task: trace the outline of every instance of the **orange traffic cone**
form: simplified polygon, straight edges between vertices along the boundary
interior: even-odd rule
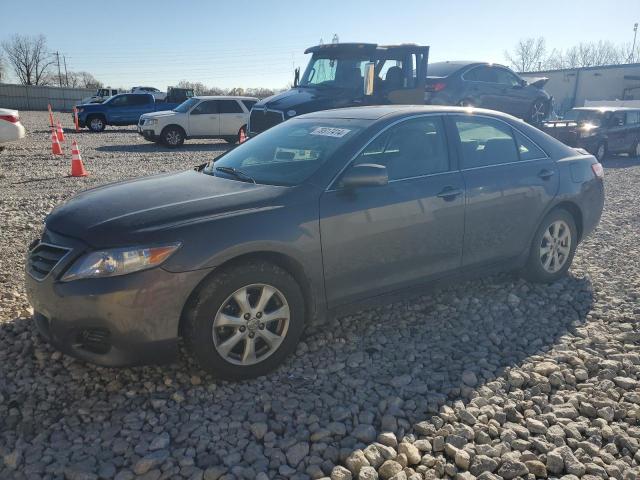
[[[59,121],[57,123],[57,127],[56,134],[59,142],[63,142],[65,141],[64,132],[62,127]]]
[[[73,140],[72,145],[72,152],[71,175],[73,177],[83,177],[89,175],[87,171],[85,170],[78,147],[76,140]]]
[[[52,154],[55,155],[63,155],[63,152],[56,133],[55,128],[52,131],[51,137],[52,143]]]

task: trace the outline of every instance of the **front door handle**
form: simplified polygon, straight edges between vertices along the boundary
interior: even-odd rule
[[[538,177],[544,180],[547,180],[551,178],[555,173],[554,171],[546,169],[543,169],[538,173]]]
[[[442,198],[448,201],[452,200],[458,196],[462,195],[463,191],[461,189],[450,186],[446,186],[436,195],[440,198]]]

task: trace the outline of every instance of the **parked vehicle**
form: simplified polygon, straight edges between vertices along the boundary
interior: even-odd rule
[[[561,120],[543,122],[542,130],[570,146],[583,148],[595,155],[598,160],[602,162],[608,154],[626,153],[630,156],[640,157],[640,109],[620,107],[583,107],[572,109],[564,115]]]
[[[301,114],[322,110],[354,106],[388,104],[424,104],[425,87],[429,47],[410,44],[382,46],[364,43],[322,44],[309,48],[304,53],[311,53],[312,56],[300,80],[297,71],[294,80],[294,87],[288,91],[263,99],[252,108],[248,129],[251,137],[279,123]]]
[[[551,96],[542,88],[548,79],[542,78],[530,84],[506,66],[484,62],[448,61],[429,64],[425,100],[427,104],[471,106],[491,109],[508,113],[536,125],[548,117],[551,107]]]
[[[167,93],[165,100],[168,103],[181,103],[190,98],[194,97],[194,93],[193,89],[180,88],[176,87],[169,87]]]
[[[169,147],[176,147],[182,145],[186,139],[197,138],[222,138],[231,143],[239,142],[246,134],[246,127],[251,107],[257,102],[257,98],[232,96],[200,96],[191,98],[172,110],[145,114],[140,117],[138,125],[138,133],[148,140],[163,143]]]
[[[153,95],[154,99],[158,101],[163,101],[167,98],[167,93],[163,92],[158,89],[154,87],[137,86],[131,88],[131,93],[140,94],[149,94]]]
[[[83,192],[47,215],[43,236],[31,245],[27,258],[26,288],[38,329],[61,351],[105,366],[165,361],[176,356],[179,334],[202,366],[221,378],[238,379],[262,375],[277,366],[293,351],[306,324],[359,305],[410,294],[424,285],[467,273],[517,269],[534,282],[553,282],[567,273],[577,245],[597,226],[603,206],[603,169],[593,156],[576,151],[524,122],[498,112],[454,107],[380,106],[318,112],[290,120],[242,144],[197,169],[122,182]]]
[[[77,106],[79,125],[82,128],[86,127],[95,132],[100,132],[104,130],[107,125],[136,125],[141,115],[147,113],[166,110],[170,110],[178,106],[178,103],[156,102],[151,94],[130,94],[120,94],[113,97],[100,104],[86,104]]]
[[[97,89],[95,94],[89,97],[87,97],[81,100],[81,104],[97,103],[101,103],[112,96],[116,95],[120,93],[118,89],[106,88]]]
[[[19,111],[15,110],[0,108],[0,152],[5,148],[2,144],[19,140],[25,137],[25,129],[20,121],[19,115]]]

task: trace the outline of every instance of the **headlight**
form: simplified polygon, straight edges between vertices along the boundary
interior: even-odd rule
[[[97,278],[117,276],[156,267],[166,261],[180,246],[180,242],[166,245],[150,247],[135,247],[114,249],[91,252],[79,258],[64,275],[61,280],[68,281],[86,278]]]
[[[158,120],[156,119],[146,118],[144,124],[147,125],[154,125],[158,123]]]
[[[595,135],[597,132],[597,126],[593,124],[589,123],[585,123],[580,129],[580,137],[583,138],[589,137]]]
[[[297,112],[294,110],[290,110],[288,111],[287,112],[287,116],[291,117],[296,116]]]
[[[85,110],[82,108],[77,108],[77,112],[79,113],[81,113]]]

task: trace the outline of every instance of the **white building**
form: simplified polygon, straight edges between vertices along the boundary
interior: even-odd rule
[[[589,67],[521,73],[522,77],[526,79],[545,77],[550,78],[544,88],[554,99],[554,108],[557,113],[563,113],[573,107],[585,106],[585,101],[628,100],[640,100],[640,63],[594,67]]]

